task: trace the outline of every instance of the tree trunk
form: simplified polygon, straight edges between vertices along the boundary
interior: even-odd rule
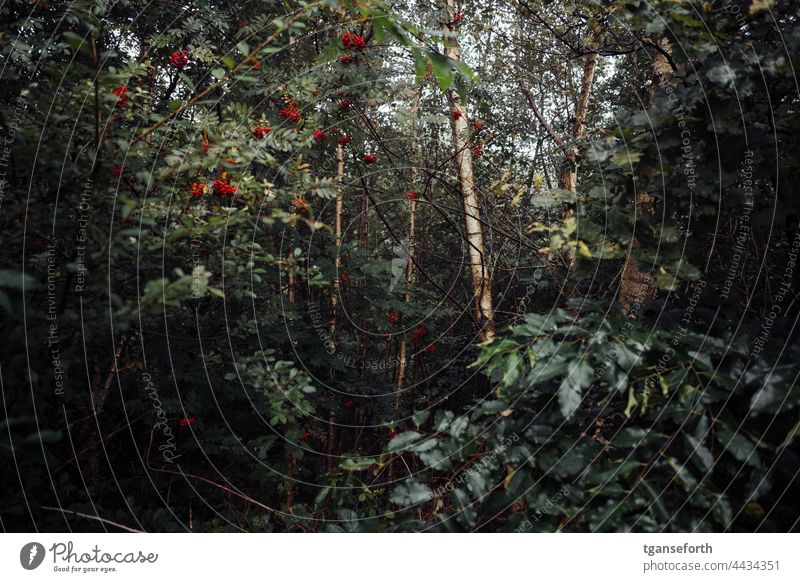
[[[632,255],[634,241],[631,246],[621,273],[619,293],[619,300],[626,312],[632,312],[634,304],[653,299],[656,295],[656,290],[652,285],[653,280],[651,276],[641,271]],[[673,70],[669,59],[672,49],[671,43],[667,37],[658,37],[655,43],[653,62],[653,76],[649,89],[649,96],[648,109],[653,109],[655,95],[661,87],[673,79]],[[637,181],[637,189],[634,195],[634,217],[643,212],[649,212],[653,201],[652,195],[645,191],[638,190],[638,184],[645,185],[649,180],[649,175],[640,175]]]
[[[330,341],[336,345],[337,317],[337,309],[341,286],[341,249],[343,233],[342,227],[344,194],[343,186],[344,174],[344,148],[342,144],[337,144],[337,194],[335,206],[335,243],[336,247],[335,266],[335,276],[333,290],[331,296],[331,313],[329,322],[330,336]],[[326,452],[326,467],[331,470],[336,438],[335,417],[334,412],[330,410],[327,421]],[[332,378],[335,370],[331,369],[330,374]]]
[[[559,188],[573,192],[577,192],[577,164],[580,151],[578,143],[585,136],[586,118],[598,57],[597,53],[593,51],[587,55],[585,60],[580,92],[576,106],[575,119],[572,135],[573,140],[571,145],[565,150],[565,158],[559,178]],[[564,219],[571,217],[574,211],[573,205],[569,204],[565,210]]]
[[[410,304],[413,299],[411,291],[415,280],[414,261],[415,223],[416,200],[411,197],[409,213],[408,261],[406,267],[406,282],[405,303]],[[400,409],[401,392],[404,386],[407,367],[407,354],[408,350],[407,339],[404,333],[401,340],[398,359],[397,387],[395,401],[395,408]],[[419,159],[417,148],[417,130],[415,126],[412,144],[411,185],[414,190],[418,179],[418,170],[416,165]],[[417,119],[421,89],[417,86],[412,99],[412,118]]]
[[[478,336],[480,341],[492,340],[495,336],[495,326],[493,308],[492,287],[480,215],[479,202],[474,182],[473,159],[469,141],[470,136],[467,109],[455,90],[451,89],[447,96],[452,108],[451,119],[456,167],[461,190],[464,210],[466,238],[473,291],[473,296],[476,319],[481,327]],[[452,23],[457,12],[455,0],[446,0],[447,16],[448,22],[444,24],[444,55],[456,61],[460,61],[460,48]]]
[[[331,341],[335,341],[335,337],[337,325],[337,309],[340,292],[341,260],[342,228],[343,201],[344,197],[343,192],[344,164],[344,149],[342,144],[337,144],[337,194],[335,206],[335,235],[336,253],[334,262],[335,264],[335,278],[333,284],[333,290],[331,296],[331,305],[330,328]]]

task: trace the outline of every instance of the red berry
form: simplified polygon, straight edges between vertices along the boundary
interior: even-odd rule
[[[312,436],[310,432],[306,430],[300,437],[298,437],[299,440],[304,442],[309,440],[311,436]]]
[[[170,60],[172,65],[179,70],[186,66],[189,61],[188,57],[189,51],[185,50],[180,50],[172,53]]]
[[[208,188],[204,182],[193,182],[191,188],[191,196],[196,199],[201,198]]]
[[[371,154],[368,154],[363,157],[363,161],[367,164],[373,164],[377,162],[377,157]]]
[[[303,211],[308,210],[308,205],[307,201],[303,198],[294,198],[291,204],[294,209],[298,211]]]
[[[433,353],[435,352],[437,348],[436,348],[435,344],[430,344],[426,347],[426,351],[429,353]]]
[[[366,45],[366,40],[357,33],[352,33],[348,32],[343,35],[342,40],[342,45],[345,49],[358,51],[364,49]]]
[[[410,191],[405,194],[406,198],[411,199],[409,200],[415,201],[418,199],[418,195],[416,191]]]
[[[215,194],[221,197],[231,195],[235,193],[237,189],[237,187],[230,184],[229,182],[221,180],[216,180],[213,184],[213,190]]]
[[[458,121],[462,116],[462,112],[458,109],[453,109],[452,112],[452,117],[454,121]]]
[[[301,113],[299,104],[294,100],[289,100],[286,107],[279,111],[279,115],[295,123],[299,123],[301,120]]]
[[[354,404],[353,400],[348,400],[344,402],[344,407],[348,409],[349,409],[353,408]]]
[[[313,139],[319,141],[326,139],[327,135],[325,131],[321,130],[314,130],[313,135]]]
[[[253,136],[257,139],[264,139],[268,133],[273,129],[262,125],[258,125],[260,126],[255,127],[252,132]]]
[[[118,97],[116,107],[120,109],[128,107],[127,96],[128,88],[120,84],[116,89],[112,90],[112,94]]]
[[[388,438],[394,438],[397,434],[398,433],[394,430],[390,430],[387,434]]]
[[[345,145],[349,144],[352,140],[352,136],[344,136],[338,139],[338,143],[341,145]]]

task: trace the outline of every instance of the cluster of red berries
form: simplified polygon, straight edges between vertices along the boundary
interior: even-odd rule
[[[118,99],[116,103],[116,107],[120,109],[127,108],[128,104],[127,98],[128,88],[120,84],[116,89],[112,90],[112,94],[114,94]]]
[[[419,344],[422,339],[427,333],[426,328],[421,324],[412,334],[412,344]]]
[[[303,198],[294,198],[291,203],[292,208],[293,208],[297,211],[308,211],[308,205],[307,201]]]
[[[299,104],[294,100],[289,100],[286,107],[279,111],[279,115],[295,123],[299,123],[301,120],[301,113]]]
[[[373,164],[377,162],[377,158],[376,156],[371,154],[368,154],[363,157],[364,164],[365,163],[369,165]]]
[[[191,188],[191,196],[196,199],[201,198],[207,191],[207,186],[205,182],[193,182]]]
[[[344,283],[349,282],[349,276],[348,272],[345,270],[339,275],[339,280]]]
[[[183,68],[188,64],[189,60],[188,55],[190,51],[183,49],[178,51],[173,52],[170,58],[170,61],[173,66],[179,70]]]
[[[473,155],[476,157],[481,157],[483,154],[483,149],[481,144],[477,143],[473,148]]]
[[[353,63],[355,59],[353,55],[348,54],[344,54],[340,56],[339,60],[341,64],[346,65]]]
[[[352,136],[343,136],[338,139],[338,144],[342,145],[346,145],[350,143],[353,139]]]
[[[426,347],[426,351],[429,353],[434,353],[436,350],[436,345],[432,343]]]
[[[475,131],[478,132],[482,131],[484,127],[482,123],[478,120],[475,120],[473,126],[474,124]]]
[[[342,40],[342,45],[345,49],[359,51],[364,49],[366,45],[366,41],[363,37],[356,33],[352,33],[348,32],[343,35]]]
[[[411,199],[409,200],[416,201],[418,198],[418,193],[415,191],[410,191],[405,194],[406,198]]]
[[[461,23],[464,19],[466,14],[462,11],[459,12],[455,13],[453,19],[452,23],[453,25],[457,25]]]
[[[311,437],[312,436],[310,432],[306,430],[300,437],[298,437],[299,440],[304,442],[308,441]]]
[[[454,121],[458,121],[462,116],[462,114],[461,110],[457,109],[453,109],[452,112],[452,118]]]
[[[186,417],[188,418],[183,418],[179,420],[179,425],[181,428],[185,428],[196,423],[197,421],[195,417]]]
[[[115,177],[119,178],[121,177],[123,172],[122,168],[118,165],[114,165],[112,169],[113,173],[114,173]]]
[[[394,438],[397,434],[398,433],[394,430],[389,430],[387,433],[388,438]]]
[[[387,321],[390,323],[397,323],[399,320],[399,312],[400,311],[396,310],[394,311],[390,311],[387,316]]]
[[[323,130],[314,130],[313,135],[313,139],[317,141],[321,141],[326,139],[327,135],[327,133]]]
[[[237,191],[237,187],[224,180],[215,180],[212,187],[214,193],[221,197],[232,195]]]
[[[349,110],[349,109],[353,104],[353,100],[351,99],[340,99],[338,102],[339,108],[344,111]]]
[[[264,139],[266,136],[273,128],[261,125],[257,125],[252,131],[252,135],[257,139]]]
[[[354,405],[354,401],[352,400],[348,400],[343,403],[345,408],[349,409],[353,408]]]

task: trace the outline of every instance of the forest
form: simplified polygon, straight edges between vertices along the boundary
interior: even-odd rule
[[[792,0],[154,0],[6,0],[0,8],[0,532],[800,532],[800,348],[796,326],[800,312],[800,207],[788,191],[800,182],[800,4]]]

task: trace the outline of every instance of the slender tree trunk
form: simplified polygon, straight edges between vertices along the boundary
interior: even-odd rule
[[[284,460],[286,464],[286,486],[284,502],[287,512],[291,513],[294,501],[295,492],[294,483],[294,477],[296,473],[297,464],[296,460],[295,445],[286,438],[284,446]],[[293,257],[292,253],[290,252],[287,259],[288,274],[287,297],[288,302],[292,304],[296,303],[296,290],[295,279],[292,261]]]
[[[344,148],[342,144],[337,144],[337,194],[335,206],[335,237],[336,255],[334,260],[335,266],[335,276],[331,298],[331,313],[329,323],[331,341],[336,345],[337,319],[337,310],[341,286],[341,249],[343,233],[343,214],[344,192],[343,188],[344,172]],[[333,455],[335,450],[336,431],[335,424],[335,415],[333,411],[329,411],[327,422],[326,451],[326,466],[330,470],[332,466]],[[332,368],[330,372],[331,377],[335,374]]]
[[[565,161],[559,179],[559,188],[573,192],[577,192],[577,166],[579,151],[578,142],[585,136],[586,118],[598,57],[597,53],[593,51],[588,54],[585,59],[580,92],[576,106],[575,121],[572,134],[573,142],[565,151]]]
[[[632,304],[653,299],[656,294],[656,290],[652,285],[653,280],[651,276],[641,271],[632,255],[634,242],[631,246],[620,276],[619,301],[627,312],[632,311]],[[658,37],[654,48],[653,65],[653,75],[649,90],[648,110],[653,108],[655,95],[660,88],[671,81],[674,73],[669,58],[672,51],[672,45],[667,37]],[[639,190],[640,185],[645,186],[649,181],[649,168],[645,174],[641,174],[635,185],[636,189],[634,196],[634,217],[644,212],[649,212],[653,201],[652,195],[645,191]]]
[[[408,261],[406,267],[406,284],[405,301],[408,305],[413,301],[412,290],[415,280],[414,262],[416,200],[412,197],[410,201],[409,216]],[[395,401],[395,408],[400,409],[401,392],[404,386],[407,368],[407,357],[408,347],[407,340],[405,333],[401,339],[398,360],[397,391]],[[418,170],[417,165],[419,158],[417,150],[417,128],[415,127],[412,142],[411,188],[415,190],[418,179]],[[414,91],[412,102],[412,117],[417,120],[420,96],[420,89],[418,86]]]
[[[293,253],[290,251],[287,257],[287,265],[288,269],[287,274],[287,294],[288,302],[292,304],[296,302],[296,287],[294,270],[293,261]]]
[[[337,194],[335,206],[335,235],[336,253],[334,262],[335,264],[335,276],[331,298],[331,305],[330,328],[331,341],[335,341],[335,336],[337,329],[337,309],[340,292],[341,262],[342,226],[342,221],[344,194],[343,189],[344,167],[344,149],[342,144],[337,144]]]
[[[493,307],[492,286],[480,215],[479,201],[474,181],[473,160],[469,142],[470,135],[467,108],[455,90],[449,90],[448,97],[452,110],[451,118],[456,167],[463,200],[467,246],[473,291],[474,306],[476,318],[481,327],[478,337],[481,342],[495,338],[495,327]],[[460,61],[460,47],[452,23],[457,12],[455,0],[446,0],[447,16],[448,22],[444,24],[444,55],[456,61]]]

